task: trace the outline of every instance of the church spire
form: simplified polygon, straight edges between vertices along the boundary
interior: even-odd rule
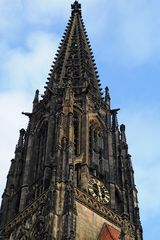
[[[68,23],[60,44],[59,48],[57,52],[55,60],[52,66],[51,71],[49,74],[45,95],[52,91],[54,92],[57,87],[59,88],[64,86],[68,80],[68,79],[72,79],[72,84],[74,92],[77,96],[77,87],[82,90],[78,93],[86,91],[87,90],[88,93],[97,96],[97,98],[101,98],[102,93],[101,92],[102,89],[100,88],[98,72],[96,66],[88,36],[83,21],[81,14],[81,4],[76,0],[71,6],[71,16]]]

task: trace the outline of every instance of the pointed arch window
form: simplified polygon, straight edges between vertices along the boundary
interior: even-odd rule
[[[80,153],[80,122],[79,117],[77,113],[78,112],[74,112],[74,152],[75,156],[78,156]]]
[[[39,129],[37,133],[37,137],[35,143],[35,156],[36,164],[35,173],[35,177],[34,175],[35,183],[43,174],[43,170],[45,161],[46,147],[47,139],[48,123],[46,122],[45,121]]]
[[[90,122],[89,133],[89,152],[90,164],[91,170],[93,175],[101,175],[104,170],[103,156],[104,150],[104,135],[102,129],[100,125],[97,121],[92,121]]]
[[[93,146],[93,135],[92,137],[93,133],[92,124],[89,128],[89,152],[90,158],[91,158]]]

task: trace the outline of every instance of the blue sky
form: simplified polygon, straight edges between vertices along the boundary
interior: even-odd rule
[[[126,0],[81,0],[83,12],[83,17],[91,43],[99,72],[100,77],[103,88],[108,85],[110,89],[112,107],[120,107],[119,118],[119,123],[126,123],[127,138],[135,172],[135,179],[139,193],[139,201],[142,224],[144,229],[144,239],[149,240],[156,239],[160,228],[160,202],[159,198],[160,194],[160,150],[159,146],[160,122],[160,70],[159,66],[160,60],[160,13],[159,15],[160,4],[160,0],[136,0],[132,1]],[[1,11],[0,20],[0,124],[0,146],[1,152],[0,165],[1,169],[0,180],[0,194],[3,190],[10,161],[14,156],[14,151],[18,136],[19,129],[27,126],[27,119],[21,115],[21,111],[30,111],[32,106],[32,101],[35,89],[39,88],[43,95],[43,88],[58,45],[70,15],[70,3],[73,1],[59,0],[16,0],[12,1],[8,0],[0,0],[0,7]]]

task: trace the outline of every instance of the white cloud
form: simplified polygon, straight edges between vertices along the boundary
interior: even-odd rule
[[[104,61],[122,66],[131,68],[142,65],[149,61],[154,56],[160,53],[160,34],[158,30],[159,29],[160,19],[159,11],[158,10],[160,6],[160,2],[157,0],[151,2],[144,0],[139,1],[137,0],[133,1],[121,0],[123,1],[116,0],[110,1],[102,0],[101,3],[97,2],[97,3],[93,5],[93,11],[90,7],[89,22],[89,29],[93,38],[93,41],[96,40],[96,47],[100,48],[103,44],[103,52]],[[99,46],[98,47],[97,39],[100,41]],[[96,17],[99,13],[99,17],[95,18],[94,14]]]
[[[44,0],[40,1],[36,0],[30,1],[31,0],[24,2],[23,8],[25,12],[26,16],[28,22],[30,22],[34,24],[50,25],[52,20],[58,17],[62,19],[64,19],[66,15],[67,9],[68,9],[67,6],[70,3],[64,0],[58,1],[59,0],[54,1],[50,0]],[[63,7],[63,14],[59,14],[62,10]],[[54,26],[54,21],[53,24]]]
[[[54,57],[53,57],[55,53],[51,52],[56,50],[58,41],[58,37],[48,33],[42,32],[36,32],[29,35],[25,42],[23,47],[9,48],[9,46],[5,46],[5,50],[3,54],[3,58],[0,59],[1,65],[0,67],[2,76],[1,77],[2,81],[7,83],[9,88],[19,89],[23,90],[24,89],[32,91],[38,87],[42,87],[41,88],[43,92],[42,86],[44,86],[45,80],[49,71],[49,65],[50,67]]]

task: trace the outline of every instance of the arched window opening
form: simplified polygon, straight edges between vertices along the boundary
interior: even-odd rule
[[[122,200],[122,195],[120,189],[117,187],[116,186],[115,193],[115,198],[116,206],[118,207],[116,207],[119,212],[122,212],[123,211]]]
[[[10,197],[13,197],[15,189],[15,188],[14,184],[11,184],[9,189],[9,193]]]
[[[48,124],[49,123],[45,122],[37,129],[36,137],[35,135],[34,149],[33,160],[34,160],[32,166],[31,166],[32,168],[30,172],[34,177],[30,177],[31,180],[29,189],[30,193],[30,199],[28,199],[28,201],[32,201],[33,199],[37,197],[42,193],[43,185],[42,181],[44,172],[45,159],[46,151],[47,136],[48,128]]]
[[[99,177],[103,174],[104,170],[104,165],[103,161],[104,157],[103,158],[104,148],[104,137],[103,132],[101,128],[99,123],[96,121],[92,121],[90,122],[89,131],[89,154],[91,171],[93,175]]]
[[[103,165],[102,154],[102,150],[100,150],[99,157],[99,167],[101,173],[103,170]]]
[[[80,153],[80,123],[79,118],[77,113],[74,113],[74,152],[75,156],[78,156]]]
[[[37,156],[36,163],[37,161],[36,172],[36,178],[38,178],[43,175],[43,171],[45,159],[46,150],[47,134],[47,125],[48,124],[44,123],[39,131],[37,138],[38,142],[37,147],[37,151],[36,158]]]
[[[92,126],[90,126],[89,129],[89,155],[91,160],[92,153],[92,149],[93,141],[92,143],[93,139],[93,135],[92,137],[93,130],[92,132]]]
[[[79,184],[80,184],[81,176],[81,164],[79,163],[78,162],[75,166],[75,185],[76,187],[80,187]]]

